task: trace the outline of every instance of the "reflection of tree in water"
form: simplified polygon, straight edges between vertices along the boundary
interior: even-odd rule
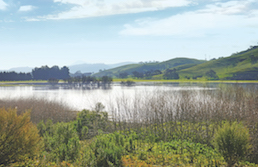
[[[48,83],[53,87],[54,87],[58,84],[59,80],[55,78],[52,78],[48,80]]]
[[[106,76],[100,77],[102,78],[98,78],[91,76],[81,76],[83,77],[78,76],[80,77],[75,77],[65,80],[67,89],[68,88],[75,89],[101,89],[99,88],[105,89],[109,89],[111,88],[111,84],[113,80],[111,77]]]
[[[126,81],[121,81],[120,85],[121,84],[123,86],[131,86],[135,85],[135,82],[133,81],[128,80]]]

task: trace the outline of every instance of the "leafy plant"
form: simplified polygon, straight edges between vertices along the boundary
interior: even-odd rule
[[[41,143],[42,145],[41,139],[38,133],[37,127],[30,121],[30,112],[27,112],[21,115],[17,116],[17,114],[15,109],[10,109],[6,110],[3,108],[1,109],[0,110],[0,165],[7,165],[7,164],[23,160],[27,157],[32,157],[38,154],[42,147]]]
[[[75,122],[75,126],[81,140],[83,139],[90,138],[97,135],[98,134],[98,130],[103,130],[101,131],[105,132],[107,131],[109,126],[108,115],[106,112],[101,112],[101,110],[105,107],[100,103],[99,102],[96,106],[97,111],[94,111],[84,110],[79,113],[78,114],[77,119]],[[87,137],[86,135],[87,133]]]
[[[51,161],[60,161],[58,162],[67,161],[75,161],[77,157],[78,159],[80,147],[79,138],[77,132],[72,123],[61,123],[51,124],[52,121],[48,121],[46,125],[39,124],[40,130],[42,134],[43,131],[43,136],[45,145],[46,157]]]
[[[223,126],[217,130],[217,131],[214,138],[214,144],[215,146],[223,156],[226,161],[227,161],[229,167],[233,166],[234,164],[240,160],[243,160],[248,153],[251,146],[249,143],[250,140],[248,128],[244,127],[242,123],[233,122],[231,125],[230,122],[225,122]]]
[[[150,143],[145,143],[140,147],[133,153],[128,153],[130,154],[122,156],[122,161],[124,166],[209,166],[213,167],[218,166],[222,166],[226,164],[222,156],[212,148],[204,144],[190,142],[188,141],[174,140],[170,142],[157,142],[152,145],[151,149],[146,149],[150,147]]]
[[[110,134],[106,135],[99,135],[97,136],[95,141],[91,144],[91,147],[95,157],[96,166],[121,166],[122,164],[122,156],[128,153],[128,152],[132,152],[135,148],[135,143],[134,136],[135,138],[135,133],[129,134],[126,136],[120,133],[115,132],[115,133]]]

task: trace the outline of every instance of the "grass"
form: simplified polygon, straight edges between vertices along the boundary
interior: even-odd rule
[[[14,84],[19,83],[47,83],[47,81],[43,80],[31,80],[27,81],[0,81],[0,84],[5,83],[10,83]]]
[[[198,79],[199,80],[189,79],[190,80],[186,79],[170,80],[158,79],[160,80],[148,79],[140,79],[130,78],[124,79],[116,78],[112,80],[115,82],[127,81],[127,80],[135,82],[174,82],[181,83],[179,82],[188,83],[258,83],[258,80],[214,80]]]
[[[126,72],[130,74],[134,71],[143,72],[153,70],[160,70],[162,71],[168,68],[172,68],[188,64],[200,64],[206,61],[202,60],[200,60],[185,58],[174,58],[176,59],[167,60],[169,61],[151,63],[133,64],[123,66],[107,70],[94,74],[96,76],[101,76],[108,75],[112,74],[113,76],[117,76],[120,74],[118,73]]]
[[[72,109],[65,104],[60,103],[43,99],[38,99],[34,97],[30,97],[32,98],[9,99],[0,99],[0,108],[14,108],[17,110],[17,114],[20,114],[26,111],[31,111],[31,121],[36,124],[38,123],[42,120],[45,122],[49,119],[53,120],[53,122],[68,122],[73,120],[76,118],[77,112],[72,110]]]
[[[229,77],[231,77],[235,74],[239,73],[243,73],[254,70],[257,71],[258,63],[251,60],[250,56],[253,55],[256,60],[258,59],[258,49],[256,46],[255,48],[246,50],[246,51],[241,52],[228,57],[222,58],[216,60],[212,60],[195,66],[187,69],[180,70],[179,72],[180,76],[194,76],[203,75],[208,71],[211,69],[215,71],[219,77],[221,79]]]
[[[99,73],[95,74],[95,76],[101,76],[106,75],[116,77],[114,76],[119,76],[119,73],[127,72],[128,74],[132,74],[133,71],[135,71],[143,73],[147,71],[154,70],[158,70],[163,71],[167,69],[171,69],[176,68],[181,78],[188,77],[192,78],[193,77],[199,76],[201,77],[205,75],[205,73],[212,69],[215,71],[220,79],[240,79],[244,77],[246,79],[257,79],[257,76],[251,72],[257,73],[258,65],[258,47],[256,46],[239,53],[234,54],[231,56],[214,60],[207,61],[190,59],[184,58],[177,58],[166,61],[159,63],[153,63],[133,64],[119,67],[112,69],[106,70]],[[162,75],[152,76],[152,78],[163,78],[163,73]],[[252,76],[248,76],[244,74],[252,74]]]
[[[144,79],[128,78],[124,79],[120,78],[114,78],[113,81],[116,82],[126,81],[129,80],[135,82],[183,82],[188,83],[186,82],[193,83],[258,83],[258,80],[209,80],[202,78],[197,80],[191,79],[182,79],[174,80],[156,79]],[[24,84],[24,86],[33,85],[33,83],[48,83],[48,81],[43,80],[37,81],[31,80],[29,81],[0,81],[0,86],[16,86],[20,84]],[[59,83],[63,83],[65,81],[59,81]]]

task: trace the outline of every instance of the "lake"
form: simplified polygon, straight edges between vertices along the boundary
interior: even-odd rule
[[[115,103],[122,99],[136,99],[140,97],[143,98],[147,98],[159,92],[168,92],[171,94],[177,94],[176,92],[184,90],[190,91],[207,90],[212,90],[216,89],[219,84],[217,83],[208,83],[204,84],[200,83],[160,83],[146,82],[144,83],[138,83],[134,86],[122,86],[118,83],[113,83],[109,89],[65,89],[61,84],[57,87],[53,87],[48,85],[37,85],[31,86],[27,85],[5,86],[0,86],[0,99],[6,99],[29,98],[41,98],[52,101],[55,101],[67,104],[67,105],[76,110],[89,109],[93,109],[98,102],[102,103],[108,109]],[[257,85],[256,83],[251,85]]]

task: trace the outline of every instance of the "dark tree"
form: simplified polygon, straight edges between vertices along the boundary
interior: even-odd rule
[[[250,56],[251,64],[256,64],[258,60],[258,57],[253,56],[255,55],[250,55],[249,58]]]
[[[159,70],[155,70],[153,73],[153,75],[158,75],[163,73]]]
[[[110,83],[114,80],[112,78],[107,76],[103,76],[101,79],[102,84],[112,84]]]
[[[144,76],[144,74],[136,71],[133,71],[132,73],[134,77],[139,78],[143,78]]]
[[[154,70],[156,71],[150,70],[145,72],[145,77],[147,78],[151,78],[152,76],[161,74],[163,73],[159,70]]]
[[[216,72],[211,69],[210,71],[209,69],[209,71],[205,73],[205,76],[209,77],[207,78],[210,79],[215,80],[219,79],[219,78],[216,73]]]
[[[29,73],[24,73],[8,72],[0,72],[0,81],[18,81],[31,80],[32,78],[31,74]]]
[[[60,71],[61,75],[61,79],[66,79],[70,78],[69,72],[69,68],[65,66],[61,68],[61,73]]]
[[[169,69],[165,70],[163,77],[165,79],[179,79],[179,77],[178,72],[177,74],[175,67],[173,70]]]
[[[53,80],[53,78],[58,79],[68,79],[70,77],[69,74],[69,69],[65,66],[60,69],[59,68],[58,66],[54,66],[50,68],[47,66],[43,66],[40,68],[36,68],[32,70],[33,79],[38,80],[48,80],[52,78]]]
[[[123,73],[119,73],[119,78],[127,78],[128,77],[128,73],[126,72],[121,72]]]

